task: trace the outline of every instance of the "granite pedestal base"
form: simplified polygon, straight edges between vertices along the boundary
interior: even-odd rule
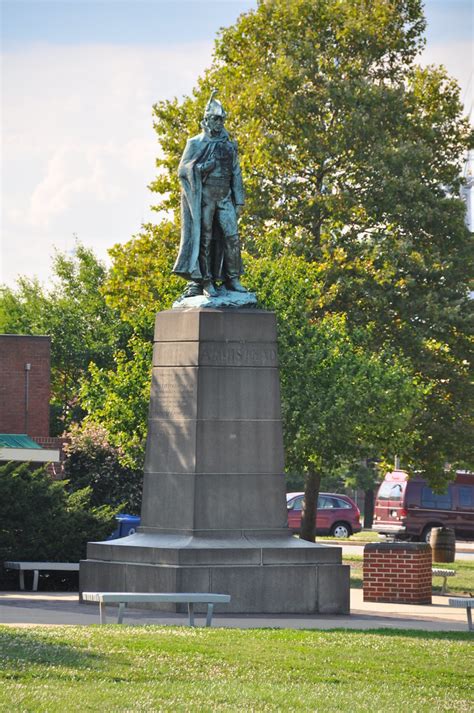
[[[332,613],[349,613],[349,567],[341,564],[341,550],[307,543],[292,537],[232,537],[212,539],[208,538],[158,534],[139,533],[107,543],[90,543],[88,551],[88,559],[81,563],[81,591],[210,592],[231,594],[231,603],[221,607],[222,611],[232,613]],[[168,611],[180,611],[179,605],[169,604]]]
[[[231,594],[231,604],[223,606],[222,611],[237,613],[347,613],[349,609],[349,568],[341,564],[342,548],[320,546],[291,537],[287,524],[275,315],[259,310],[230,310],[196,309],[164,312],[157,315],[141,523],[137,533],[126,538],[88,545],[87,559],[80,564],[80,591],[206,592]]]

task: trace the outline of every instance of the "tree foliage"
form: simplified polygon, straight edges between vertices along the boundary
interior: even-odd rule
[[[419,435],[412,419],[424,395],[422,388],[404,357],[387,348],[375,351],[370,343],[370,328],[363,330],[348,330],[346,316],[342,314],[327,314],[318,320],[312,317],[314,304],[320,297],[321,286],[316,279],[319,266],[294,256],[277,259],[263,258],[248,261],[248,279],[267,307],[274,309],[278,316],[280,367],[286,462],[288,471],[302,473],[306,475],[302,535],[305,539],[314,540],[315,508],[320,484],[344,466],[360,462],[369,455],[375,455],[380,462],[387,462],[396,453],[410,453]]]
[[[405,465],[424,469],[429,477],[438,478],[446,462],[466,465],[472,458],[472,386],[469,379],[471,301],[467,296],[472,262],[472,240],[464,224],[464,205],[458,196],[462,155],[473,139],[467,120],[463,118],[458,86],[442,67],[419,68],[414,61],[424,42],[425,21],[420,0],[405,0],[395,3],[384,0],[275,0],[260,2],[256,11],[243,14],[233,26],[222,30],[215,47],[213,63],[198,82],[192,96],[155,105],[155,129],[164,154],[157,162],[159,173],[151,188],[161,195],[157,208],[173,209],[179,221],[179,188],[175,172],[187,135],[196,133],[211,88],[217,86],[228,113],[228,128],[238,141],[248,200],[242,223],[242,241],[250,254],[274,258],[294,254],[318,265],[316,278],[322,288],[309,316],[313,322],[335,313],[345,315],[345,328],[352,333],[367,330],[367,348],[401,354],[423,385],[424,396],[412,424],[419,436]]]
[[[312,306],[318,298],[321,287],[314,279],[318,267],[299,258],[290,256],[276,260],[266,258],[250,260],[248,264],[248,280],[260,295],[265,306],[275,310],[278,316],[279,350],[287,465],[290,470],[304,472],[323,465],[329,471],[333,471],[342,463],[361,459],[372,453],[388,456],[409,451],[417,435],[410,423],[413,412],[423,394],[422,389],[402,356],[388,350],[373,350],[370,340],[370,329],[349,332],[346,315],[329,313],[322,319],[312,319]]]
[[[118,456],[122,465],[135,471],[143,469],[151,375],[151,359],[155,316],[158,311],[169,309],[182,290],[182,281],[170,274],[176,255],[176,242],[180,239],[176,227],[165,221],[157,226],[145,225],[141,233],[123,245],[115,245],[110,251],[113,262],[102,290],[108,305],[118,313],[120,319],[129,326],[133,333],[125,347],[116,351],[111,365],[103,367],[91,362],[87,379],[83,380],[80,402],[87,414],[87,422],[106,427],[111,444],[118,449]]]
[[[112,265],[103,289],[107,303],[112,309],[117,310],[122,320],[130,325],[135,335],[152,340],[155,314],[159,311],[169,309],[182,291],[182,280],[171,273],[176,256],[176,246],[179,241],[179,231],[173,223],[164,220],[158,225],[145,224],[141,233],[125,244],[117,244],[111,248],[109,252],[112,259]]]
[[[236,24],[223,30],[216,44],[213,64],[198,83],[192,97],[159,103],[155,107],[155,126],[164,156],[157,161],[160,172],[152,188],[165,196],[158,207],[179,209],[179,188],[175,171],[188,134],[197,132],[211,86],[217,86],[229,114],[228,122],[231,133],[238,139],[248,195],[248,206],[243,233],[247,249],[261,250],[260,235],[265,234],[269,224],[280,228],[280,250],[284,250],[289,237],[292,250],[319,259],[320,243],[334,224],[363,228],[403,224],[418,231],[430,211],[433,230],[438,227],[437,213],[445,214],[443,186],[458,186],[460,155],[468,133],[468,123],[462,119],[458,87],[441,68],[418,69],[413,60],[423,45],[425,24],[419,0],[403,0],[397,3],[378,0],[363,4],[358,0],[297,0],[260,3],[257,10],[240,16]],[[452,210],[461,216],[461,201],[452,200]]]
[[[86,374],[89,363],[94,363],[97,368],[104,368],[112,363],[114,352],[123,341],[130,330],[118,317],[118,312],[107,306],[101,291],[107,274],[105,266],[97,259],[92,251],[78,244],[73,258],[57,252],[53,262],[54,282],[47,291],[36,279],[20,278],[16,289],[3,287],[0,292],[0,332],[20,334],[43,334],[51,336],[52,398],[54,420],[53,430],[60,433],[75,418],[79,418],[82,414],[78,406],[78,392],[81,379]]]
[[[134,469],[123,464],[127,454],[120,448],[112,445],[107,430],[102,426],[87,421],[81,426],[74,424],[68,434],[68,441],[65,446],[64,476],[67,481],[66,487],[69,493],[88,488],[90,492],[90,502],[93,507],[107,505],[132,514],[140,514],[143,479],[143,469]]]
[[[77,562],[85,557],[87,541],[104,540],[114,530],[116,510],[108,506],[96,507],[90,505],[91,489],[85,488],[68,494],[62,481],[53,481],[45,468],[33,470],[30,464],[8,463],[0,467],[0,560],[53,561]]]
[[[135,335],[130,340],[127,350],[119,350],[114,356],[115,365],[111,368],[101,368],[94,364],[89,366],[89,378],[83,381],[81,393],[81,404],[87,413],[86,423],[94,423],[106,428],[110,442],[117,450],[118,458],[122,465],[135,471],[143,468],[147,423],[147,416],[150,393],[152,342]]]

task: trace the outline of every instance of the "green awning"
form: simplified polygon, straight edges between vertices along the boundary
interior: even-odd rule
[[[26,448],[31,449],[40,449],[41,451],[41,446],[39,445],[25,434],[0,434],[0,448],[7,448],[22,449]]]

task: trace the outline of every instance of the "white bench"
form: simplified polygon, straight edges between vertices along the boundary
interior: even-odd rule
[[[6,561],[4,564],[4,568],[9,569],[14,569],[19,570],[20,584],[20,589],[25,591],[24,572],[27,571],[34,571],[32,591],[38,591],[39,571],[79,571],[79,563],[61,562],[40,562]]]
[[[100,624],[106,624],[106,616],[105,605],[108,603],[119,603],[117,623],[120,624],[123,622],[123,616],[127,604],[140,602],[155,603],[163,602],[170,603],[185,603],[188,605],[189,621],[189,626],[194,626],[194,604],[199,603],[207,604],[206,626],[210,627],[212,622],[213,608],[215,603],[229,603],[231,599],[230,595],[226,594],[200,593],[153,593],[109,592],[82,592],[82,601],[99,602],[99,618]]]
[[[456,571],[451,569],[432,568],[432,576],[438,576],[443,577],[443,582],[441,590],[441,594],[447,594],[447,577],[451,577],[456,575]]]
[[[454,607],[461,608],[466,608],[468,628],[470,631],[474,629],[472,622],[472,618],[471,611],[474,606],[474,597],[456,597],[449,599],[449,605]]]

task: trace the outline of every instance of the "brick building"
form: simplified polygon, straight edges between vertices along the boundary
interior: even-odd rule
[[[50,366],[51,340],[49,336],[11,335],[0,335],[0,460],[59,461],[60,439],[51,438],[49,430]]]

